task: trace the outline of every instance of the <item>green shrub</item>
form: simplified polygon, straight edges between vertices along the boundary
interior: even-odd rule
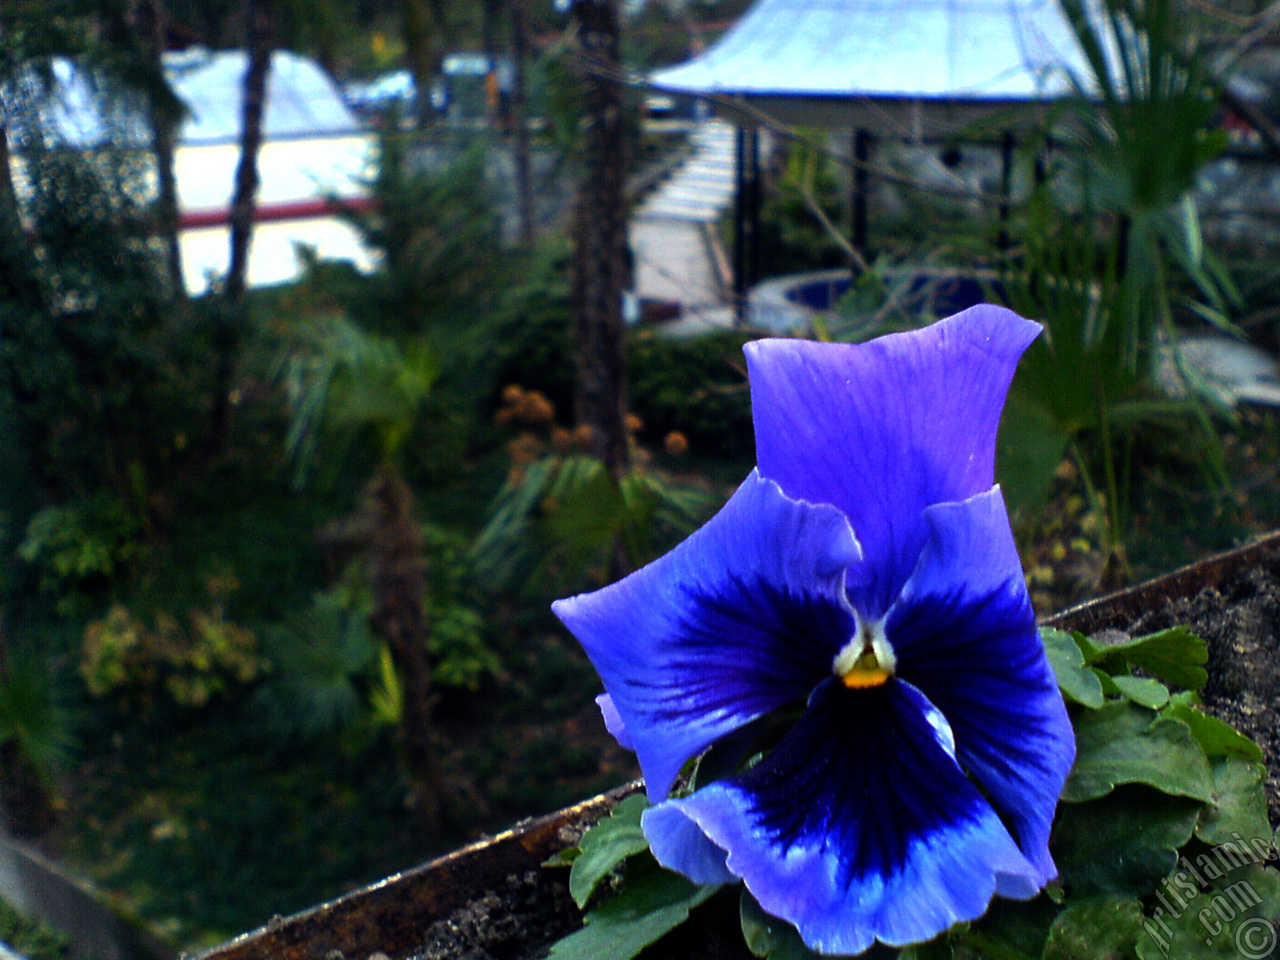
[[[673,430],[688,438],[690,450],[694,455],[751,461],[754,454],[753,432],[742,345],[755,337],[739,332],[728,331],[689,339],[674,339],[643,335],[632,339],[630,354],[631,408],[643,423],[642,435],[658,443]]]
[[[113,604],[105,617],[91,622],[85,630],[80,671],[91,693],[99,697],[112,695],[149,704],[160,689],[181,707],[203,707],[215,697],[254,679],[264,668],[253,631],[225,619],[224,608],[227,595],[236,585],[233,577],[211,578],[209,585],[210,600],[205,606],[188,610],[186,626],[166,610],[153,610],[145,620],[120,603]]]
[[[28,960],[75,960],[79,956],[71,938],[39,922],[24,916],[5,900],[0,900],[0,941]]]
[[[55,607],[61,615],[70,616],[85,613],[95,600],[100,599],[111,584],[142,552],[140,526],[117,499],[103,493],[85,500],[46,508],[36,513],[27,526],[26,537],[16,550],[19,558],[38,569],[41,589],[55,596]]]

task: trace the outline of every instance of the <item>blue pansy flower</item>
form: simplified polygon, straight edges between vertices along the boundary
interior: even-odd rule
[[[1003,401],[1019,357],[1041,328],[1005,310],[981,305],[923,329],[850,346],[774,338],[746,345],[759,465],[715,517],[670,553],[608,588],[557,602],[553,609],[582,643],[604,682],[609,726],[635,749],[653,802],[642,823],[657,860],[701,883],[743,882],[765,911],[795,924],[808,947],[824,953],[859,954],[877,940],[893,946],[922,941],[984,912],[994,894],[1029,899],[1057,874],[1047,844],[1055,804],[1074,757],[1073,733],[1036,628],[1000,488],[993,484],[994,444]],[[800,717],[764,757],[685,796],[668,797],[682,765],[714,744],[744,740],[747,724],[796,704]]]

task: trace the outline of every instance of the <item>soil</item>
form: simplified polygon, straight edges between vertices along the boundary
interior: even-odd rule
[[[562,882],[546,882],[546,870],[534,870],[508,876],[491,890],[433,924],[425,931],[423,948],[413,956],[418,960],[491,960],[542,955],[545,951],[542,946],[568,934],[581,924],[581,915]]]
[[[1127,626],[1126,633],[1137,636],[1180,624],[1206,639],[1210,656],[1206,667],[1209,679],[1202,693],[1204,709],[1254,739],[1261,747],[1269,774],[1267,784],[1269,817],[1273,825],[1280,823],[1280,550],[1265,562],[1218,588],[1206,588],[1192,597],[1169,600],[1162,607],[1144,614]]]
[[[1209,681],[1202,693],[1206,711],[1233,725],[1260,743],[1269,772],[1268,787],[1269,814],[1273,824],[1280,823],[1280,669],[1280,552],[1277,548],[1244,575],[1189,596],[1171,599],[1124,622],[1105,622],[1089,632],[1116,640],[1178,625],[1186,626],[1207,640]],[[478,899],[460,907],[425,931],[421,947],[410,955],[417,960],[534,960],[545,956],[551,944],[577,927],[581,919],[567,892],[567,870],[545,869],[511,876]],[[740,940],[716,932],[723,924],[691,924],[649,950],[644,956],[709,960],[751,957]],[[709,909],[736,912],[736,905],[711,901]],[[729,920],[727,928],[734,931],[737,924]]]

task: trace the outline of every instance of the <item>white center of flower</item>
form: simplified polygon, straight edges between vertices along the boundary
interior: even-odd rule
[[[833,673],[840,678],[847,688],[858,689],[876,686],[884,683],[895,673],[896,661],[892,648],[884,633],[882,621],[870,622],[857,621],[855,634],[836,655],[832,665]]]

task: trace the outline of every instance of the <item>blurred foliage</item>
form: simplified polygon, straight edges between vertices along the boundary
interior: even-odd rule
[[[269,667],[262,685],[253,694],[253,709],[262,716],[265,729],[283,742],[298,740],[323,742],[329,737],[351,753],[368,750],[377,731],[399,722],[400,686],[387,648],[371,629],[372,598],[360,564],[350,564],[334,586],[315,596],[311,607],[264,631],[263,656]],[[435,688],[477,693],[484,682],[501,671],[501,664],[485,634],[485,621],[480,611],[483,600],[472,573],[461,538],[429,524],[423,529],[427,568],[426,614],[430,632],[426,643],[432,659],[432,680]]]
[[[367,736],[377,725],[368,704],[382,646],[367,622],[372,605],[366,587],[349,577],[324,593],[317,594],[311,607],[264,632],[263,655],[271,667],[268,675],[253,697],[253,707],[263,718],[265,729],[283,741],[335,739],[345,749],[367,746]]]
[[[150,467],[184,444],[180,427],[199,400],[200,377],[179,378],[179,368],[208,348],[196,329],[183,323],[168,290],[145,207],[140,200],[142,170],[135,157],[106,150],[90,155],[39,149],[24,152],[25,181],[31,190],[24,207],[28,230],[10,222],[0,258],[9,294],[0,300],[0,363],[7,387],[24,401],[18,411],[27,447],[41,462],[43,484],[59,492],[82,490],[88,477],[126,492],[136,486],[130,471]]]
[[[71,758],[75,741],[73,716],[64,703],[60,691],[46,666],[29,654],[8,665],[0,679],[0,745],[13,745],[39,778],[47,784],[55,783],[55,776]]]
[[[476,570],[469,551],[469,539],[431,523],[423,527],[424,544],[427,561],[427,590],[426,613],[430,630],[427,643],[432,659],[432,679],[436,687],[477,693],[487,680],[502,673],[502,664],[486,634],[486,620],[483,613],[489,601],[480,575]]]
[[[379,135],[375,177],[368,183],[374,203],[368,211],[350,211],[345,215],[380,260],[382,266],[363,290],[363,297],[373,297],[380,314],[376,332],[400,335],[436,332],[439,340],[451,340],[466,331],[459,320],[484,313],[496,294],[491,280],[502,255],[500,219],[487,183],[486,151],[482,142],[460,151],[449,146],[417,143],[394,124],[385,124]]]
[[[79,955],[71,938],[38,921],[29,918],[17,910],[7,900],[0,900],[0,941],[27,960],[77,960]]]
[[[394,459],[403,448],[440,370],[434,352],[420,339],[395,340],[363,332],[357,325],[337,316],[319,316],[297,332],[280,361],[278,373],[292,417],[285,439],[286,454],[297,464],[300,485],[317,453],[322,431],[344,448],[370,435],[377,459]]]
[[[43,509],[32,517],[23,540],[16,552],[19,559],[38,568],[41,589],[54,596],[56,609],[65,616],[84,615],[108,593],[110,586],[144,554],[140,524],[126,512],[120,501],[104,492],[89,499]]]
[[[686,340],[652,335],[632,337],[628,358],[632,409],[643,422],[642,436],[654,443],[676,430],[687,438],[690,452],[698,456],[721,458],[743,464],[743,476],[754,461],[754,441],[742,346],[757,335],[734,331],[721,331]]]
[[[830,155],[812,145],[823,139],[811,131],[806,137],[787,142],[782,148],[782,168],[776,177],[768,181],[760,212],[759,256],[771,276],[848,265],[850,260],[838,226],[845,206],[837,165]]]
[[[507,481],[493,503],[488,522],[471,544],[470,555],[479,576],[496,588],[534,596],[569,593],[603,584],[623,572],[638,568],[671,548],[713,512],[717,499],[702,486],[678,481],[649,464],[652,455],[634,441],[642,422],[632,414],[627,418],[634,468],[616,485],[600,461],[583,453],[590,439],[582,426],[573,431],[554,425],[555,409],[542,393],[507,386],[499,422],[525,427],[508,446],[512,465]],[[688,445],[682,436],[668,445],[675,449]]]
[[[663,337],[661,328],[633,330],[628,341],[629,408],[641,420],[640,438],[655,447],[673,430],[685,435],[693,456],[730,459],[744,475],[753,461],[754,448],[742,345],[759,335],[727,330],[690,338]],[[496,336],[493,348],[497,363],[492,381],[503,389],[516,385],[542,394],[556,410],[571,411],[573,386],[567,277],[567,250],[555,243],[539,250],[524,281],[510,290],[495,316]]]
[[[1103,518],[1103,545],[1114,573],[1126,567],[1124,544],[1138,444],[1153,431],[1199,436],[1196,460],[1208,481],[1223,489],[1229,485],[1209,398],[1179,355],[1177,322],[1197,319],[1231,330],[1226,314],[1239,300],[1224,264],[1206,245],[1190,194],[1200,170],[1226,147],[1225,133],[1210,126],[1218,100],[1204,53],[1194,49],[1171,0],[1109,0],[1094,17],[1080,0],[1065,0],[1065,6],[1090,67],[1090,76],[1074,78],[1078,93],[1068,118],[1053,128],[1067,140],[1055,167],[1033,190],[1017,215],[1022,248],[1001,279],[1001,293],[1015,310],[1044,321],[1047,330],[1026,352],[1004,420],[1002,473],[1010,487],[1013,508],[1032,513],[1043,504],[1064,453],[1075,459],[1095,512]],[[1171,361],[1186,389],[1184,398],[1169,398],[1158,382],[1160,364]]]
[[[163,610],[152,610],[145,620],[120,603],[112,604],[105,616],[86,626],[80,670],[90,693],[98,697],[110,697],[146,706],[161,689],[179,706],[191,708],[207,707],[211,700],[255,679],[265,668],[254,633],[246,627],[227,621],[223,612],[227,598],[237,585],[233,577],[225,576],[209,581],[209,605],[188,611],[186,628],[175,616]]]

